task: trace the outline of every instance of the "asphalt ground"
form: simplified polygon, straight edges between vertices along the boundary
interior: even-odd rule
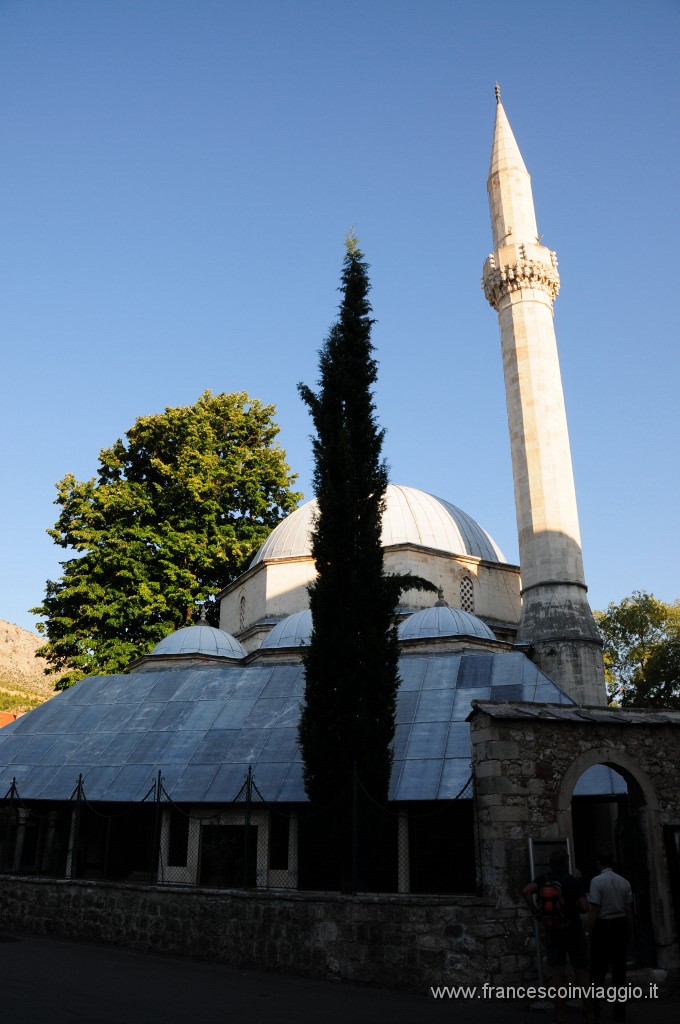
[[[489,999],[444,1000],[353,985],[248,970],[104,946],[0,932],[0,1020],[5,1024],[408,1024],[454,1021],[458,1024],[552,1024],[554,1013],[532,1009],[527,1003]],[[629,1004],[628,1022],[650,1024],[676,1024],[680,1018],[680,1001],[666,997]],[[567,1024],[581,1024],[582,1013],[576,1006],[567,1008]],[[610,1007],[603,1008],[602,1023],[611,1019]]]

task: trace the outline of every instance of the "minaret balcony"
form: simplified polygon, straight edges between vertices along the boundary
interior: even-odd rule
[[[552,303],[558,294],[560,283],[556,253],[536,243],[521,242],[503,246],[488,257],[484,264],[482,286],[488,301],[497,311],[503,299],[512,292],[529,289],[543,291]]]

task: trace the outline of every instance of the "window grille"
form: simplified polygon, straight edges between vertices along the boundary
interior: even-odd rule
[[[468,576],[464,576],[460,583],[460,605],[463,610],[474,614],[474,597],[473,580]]]

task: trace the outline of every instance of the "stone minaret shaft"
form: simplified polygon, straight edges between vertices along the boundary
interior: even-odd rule
[[[517,641],[531,646],[532,659],[579,703],[606,704],[601,651],[601,644],[586,595],[572,464],[553,318],[553,302],[559,289],[556,254],[540,244],[529,177],[496,88],[496,119],[488,185],[494,249],[484,265],[483,282],[486,297],[499,316],[517,514],[523,603]]]

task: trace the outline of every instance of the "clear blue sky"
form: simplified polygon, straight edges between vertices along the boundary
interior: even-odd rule
[[[533,181],[540,233],[559,257],[562,282],[556,315],[591,603],[598,608],[641,587],[668,601],[680,595],[678,434],[680,368],[678,320],[678,127],[680,8],[677,0],[536,2],[411,0],[0,0],[0,240],[1,432],[0,617],[33,629],[29,613],[66,555],[44,534],[56,517],[54,483],[69,470],[82,480],[95,474],[98,454],[142,415],[194,401],[203,390],[244,390],[276,406],[282,442],[306,496],[311,496],[310,422],[296,392],[297,381],[315,384],[317,350],[336,313],[344,234],[354,224],[371,268],[380,378],[377,400],[393,482],[415,485],[454,502],[483,523],[512,561],[517,559],[516,527],[497,320],[480,291],[481,267],[491,245],[486,189],[496,81]]]

